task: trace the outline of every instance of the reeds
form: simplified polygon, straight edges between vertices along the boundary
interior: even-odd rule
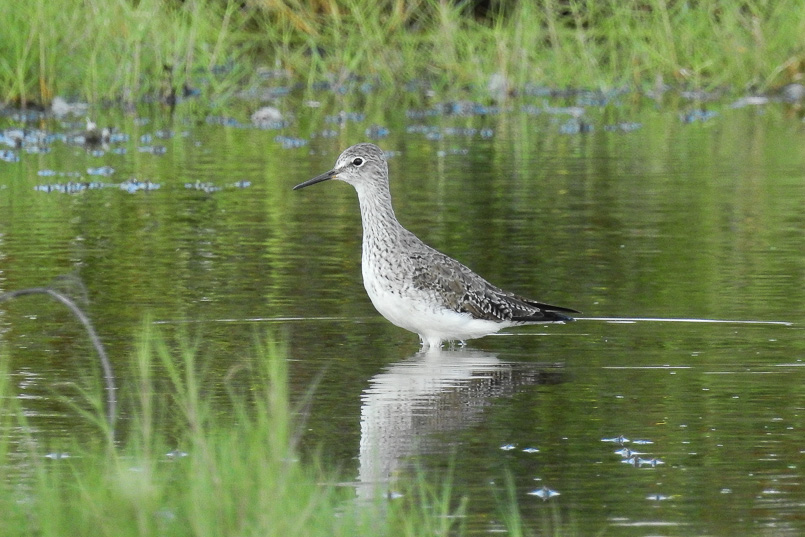
[[[0,427],[23,437],[18,443],[8,442],[9,435],[0,435],[0,509],[3,513],[3,535],[74,536],[218,536],[225,535],[256,536],[423,535],[449,531],[456,523],[451,515],[451,489],[431,487],[423,480],[411,484],[408,500],[394,501],[379,497],[377,504],[358,502],[354,488],[336,486],[337,475],[321,468],[315,460],[300,461],[298,446],[301,418],[289,403],[285,349],[274,340],[256,338],[254,356],[235,358],[226,378],[213,380],[226,395],[225,413],[210,397],[204,357],[197,342],[179,344],[179,351],[171,351],[146,323],[137,354],[129,370],[120,374],[121,410],[115,443],[75,437],[67,458],[49,457],[37,451],[36,432],[29,426],[5,374],[0,374]],[[5,469],[25,467],[24,477],[10,477]],[[102,404],[93,423],[104,427]]]
[[[3,100],[24,105],[34,103],[47,104],[56,95],[99,101],[106,100],[134,102],[146,95],[165,97],[181,88],[189,81],[194,70],[200,69],[208,73],[219,63],[239,59],[239,52],[232,48],[237,40],[232,15],[239,3],[196,0],[182,2],[107,0],[90,0],[78,3],[49,2],[45,0],[26,2],[1,0],[0,15],[5,22],[0,47],[0,88]]]
[[[320,0],[312,3],[295,0],[184,0],[90,0],[78,3],[0,0],[0,17],[4,22],[0,44],[0,89],[3,102],[47,104],[55,94],[97,101],[137,101],[147,95],[166,99],[187,88],[196,88],[211,101],[262,81],[254,75],[265,70],[283,73],[308,85],[325,79],[337,85],[356,77],[394,88],[412,80],[424,80],[438,92],[484,92],[493,74],[514,91],[528,83],[556,87],[608,87],[663,82],[701,88],[727,86],[737,91],[760,90],[800,79],[805,68],[805,14],[797,0],[722,2],[679,2],[671,0],[547,0],[540,2],[500,3],[498,12],[477,14],[472,3],[443,0]]]

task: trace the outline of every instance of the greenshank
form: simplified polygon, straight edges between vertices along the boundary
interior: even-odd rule
[[[375,308],[390,322],[419,335],[423,350],[441,346],[444,341],[461,342],[495,333],[504,328],[529,324],[561,323],[575,320],[567,313],[579,313],[573,309],[551,305],[526,298],[498,288],[456,260],[428,246],[399,223],[394,214],[390,197],[388,168],[384,152],[372,143],[360,143],[345,150],[339,157],[333,169],[296,186],[294,190],[332,179],[337,179],[352,185],[358,193],[363,229],[362,254],[362,273],[365,288]]]

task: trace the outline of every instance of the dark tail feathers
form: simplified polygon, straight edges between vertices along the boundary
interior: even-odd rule
[[[529,302],[529,305],[540,308],[542,311],[532,315],[513,317],[513,321],[532,322],[572,322],[576,319],[564,313],[582,313],[574,309],[535,302]]]

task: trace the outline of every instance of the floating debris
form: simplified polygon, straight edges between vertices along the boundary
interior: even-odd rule
[[[189,455],[186,452],[176,449],[166,453],[166,457],[170,458],[175,459],[186,457]]]
[[[357,112],[347,112],[343,111],[335,115],[329,115],[324,118],[325,123],[332,123],[342,125],[348,122],[362,122],[365,118],[365,114]]]
[[[113,175],[115,171],[113,167],[107,166],[104,166],[96,168],[87,168],[87,175],[98,176],[109,176]]]
[[[156,518],[164,522],[174,522],[177,518],[176,512],[166,508],[164,509],[158,510],[154,512],[155,518]]]
[[[469,155],[469,150],[465,148],[454,148],[447,150],[441,150],[437,151],[437,156],[444,157],[450,155]]]
[[[79,102],[73,103],[68,103],[62,96],[55,96],[51,104],[51,111],[53,115],[59,118],[69,115],[82,116],[86,114],[89,107],[88,103]]]
[[[339,135],[338,131],[331,129],[325,129],[316,134],[315,134],[311,137],[332,138],[336,137]]]
[[[544,113],[552,115],[569,115],[574,118],[578,118],[584,115],[586,110],[582,107],[578,106],[560,107],[554,107],[545,102],[542,109]]]
[[[202,182],[197,180],[193,183],[185,183],[184,188],[191,190],[198,190],[207,193],[219,192],[222,188],[211,183],[207,182]]]
[[[504,101],[512,92],[512,85],[508,77],[501,73],[493,73],[489,78],[487,82],[486,89],[491,98],[497,101]]]
[[[574,117],[559,126],[559,132],[563,134],[576,134],[593,132],[594,128],[592,124],[586,122]]]
[[[761,106],[770,103],[770,98],[766,96],[745,96],[731,103],[728,107],[733,109],[742,108],[748,106]]]
[[[274,87],[264,88],[262,92],[262,99],[274,99],[286,96],[290,94],[292,90],[292,88],[288,86],[276,86]]]
[[[631,132],[642,128],[642,123],[636,122],[623,122],[615,124],[603,126],[605,131],[614,132]]]
[[[38,185],[33,188],[36,191],[48,193],[54,192],[59,193],[73,194],[83,192],[87,190],[92,190],[104,188],[106,184],[98,182],[73,182],[71,181],[66,183],[59,183],[43,185]]]
[[[143,190],[146,191],[158,190],[162,186],[158,183],[154,183],[149,180],[144,181],[140,181],[136,179],[131,179],[119,184],[119,188],[125,192],[132,193]]]
[[[69,453],[65,452],[53,452],[45,455],[44,457],[48,459],[55,460],[61,460],[65,459],[70,458],[70,457]]]
[[[302,147],[308,145],[308,140],[304,139],[285,136],[276,136],[274,141],[280,143],[284,149],[290,149]]]
[[[2,113],[13,120],[13,121],[26,123],[39,121],[45,118],[46,114],[42,111],[31,109],[22,110],[17,109],[9,111],[5,111]]]
[[[647,500],[654,501],[663,501],[671,499],[671,496],[666,495],[658,493],[654,494],[649,494],[646,498]]]
[[[592,91],[583,91],[577,95],[576,101],[578,105],[583,106],[603,107],[607,106],[620,96],[629,92],[629,90],[624,88],[619,89],[614,89],[607,91],[600,91],[596,90]]]
[[[140,146],[137,148],[139,153],[149,153],[155,155],[164,155],[167,151],[167,147],[160,145],[147,145],[143,146]]]
[[[22,130],[16,129],[8,129],[0,133],[0,143],[7,146],[11,148],[17,148],[21,147],[24,134]]]
[[[693,101],[705,102],[708,101],[714,101],[722,97],[726,92],[726,88],[717,88],[716,90],[710,91],[701,89],[685,90],[679,92],[679,95],[684,98]]]
[[[648,459],[644,459],[640,457],[631,457],[622,460],[621,462],[632,466],[639,467],[654,467],[665,464],[662,460],[656,458]]]
[[[431,88],[430,83],[420,78],[416,78],[414,79],[410,79],[403,84],[403,91],[410,93],[423,91],[427,91]]]
[[[427,117],[438,116],[438,111],[433,109],[425,110],[412,110],[408,109],[410,110],[406,110],[406,115],[408,119],[423,119]]]
[[[534,490],[527,493],[529,495],[536,496],[540,498],[544,501],[546,501],[551,498],[560,495],[560,493],[545,486]]]
[[[2,150],[0,153],[0,160],[11,163],[17,162],[20,160],[19,156],[15,151],[9,150]]]
[[[66,137],[65,140],[66,142],[71,144],[84,146],[88,144],[87,138],[82,134],[74,134]]]
[[[406,134],[423,134],[427,136],[428,134],[433,133],[439,134],[440,131],[438,127],[420,124],[413,125],[406,126]]]
[[[510,451],[516,449],[516,444],[511,443],[509,444],[505,444],[500,447],[501,450],[506,451]]]
[[[370,93],[374,91],[376,89],[377,85],[373,83],[369,82],[364,82],[358,88],[360,92],[365,93]]]
[[[537,453],[540,451],[538,448],[532,447],[528,447],[521,450],[524,452],[530,454]]]
[[[709,111],[702,109],[696,109],[686,113],[680,114],[680,121],[687,124],[699,121],[706,121],[715,117],[719,114],[713,111]]]
[[[437,112],[445,115],[462,116],[491,115],[499,112],[498,107],[488,107],[476,102],[463,100],[461,101],[453,101],[436,104],[434,108]]]
[[[791,103],[798,102],[805,99],[805,85],[798,83],[789,83],[780,88],[779,93],[780,97],[785,101]]]
[[[267,80],[287,78],[292,78],[292,72],[286,69],[282,69],[263,67],[257,67],[256,74],[259,78],[263,80]]]
[[[387,137],[390,133],[389,129],[385,127],[376,125],[372,125],[365,130],[365,134],[368,138],[373,139],[379,139]]]
[[[24,145],[25,152],[29,154],[47,154],[51,152],[51,147],[44,145]]]
[[[255,111],[250,118],[253,125],[259,128],[268,129],[276,129],[285,127],[286,123],[280,110],[274,107],[266,106]]]
[[[604,438],[600,441],[604,442],[617,443],[622,445],[630,442],[630,440],[622,435],[620,435],[620,436],[612,438]]]
[[[48,177],[55,176],[76,178],[80,178],[81,174],[75,171],[65,172],[57,172],[53,170],[48,169],[44,169],[37,172],[38,175],[42,177]]]
[[[103,143],[108,143],[111,132],[110,128],[106,127],[99,129],[96,123],[90,119],[86,117],[86,129],[83,134],[78,135],[73,138],[78,144],[78,140],[83,139],[83,143],[87,145],[97,145]]]
[[[445,115],[452,115],[463,116],[472,115],[476,107],[482,108],[482,105],[469,101],[463,100],[461,101],[450,101],[436,104],[434,108],[439,113]]]
[[[290,121],[283,121],[279,122],[267,122],[258,124],[254,124],[256,128],[267,130],[277,130],[285,128],[290,125]]]
[[[231,186],[235,188],[241,188],[241,189],[250,187],[252,185],[251,181],[245,180],[241,180],[232,184]]]
[[[615,451],[614,453],[621,456],[623,458],[629,458],[633,457],[637,455],[643,455],[646,453],[637,452],[624,447],[624,448]]]
[[[205,119],[206,123],[214,125],[219,125],[229,127],[245,127],[247,126],[234,118],[225,116],[207,116]]]
[[[463,128],[449,127],[445,127],[442,131],[444,135],[449,136],[473,136],[478,133],[478,129],[472,128]]]

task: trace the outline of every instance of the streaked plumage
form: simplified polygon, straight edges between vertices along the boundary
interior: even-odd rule
[[[341,154],[332,170],[296,186],[295,190],[330,179],[339,179],[352,185],[358,193],[363,225],[362,270],[365,288],[376,309],[391,322],[420,336],[423,348],[440,345],[444,341],[462,341],[492,334],[503,328],[525,324],[573,321],[566,313],[578,313],[572,309],[546,304],[519,296],[496,287],[459,262],[426,245],[397,221],[391,203],[386,159],[381,149],[373,144],[361,143],[348,148]]]

